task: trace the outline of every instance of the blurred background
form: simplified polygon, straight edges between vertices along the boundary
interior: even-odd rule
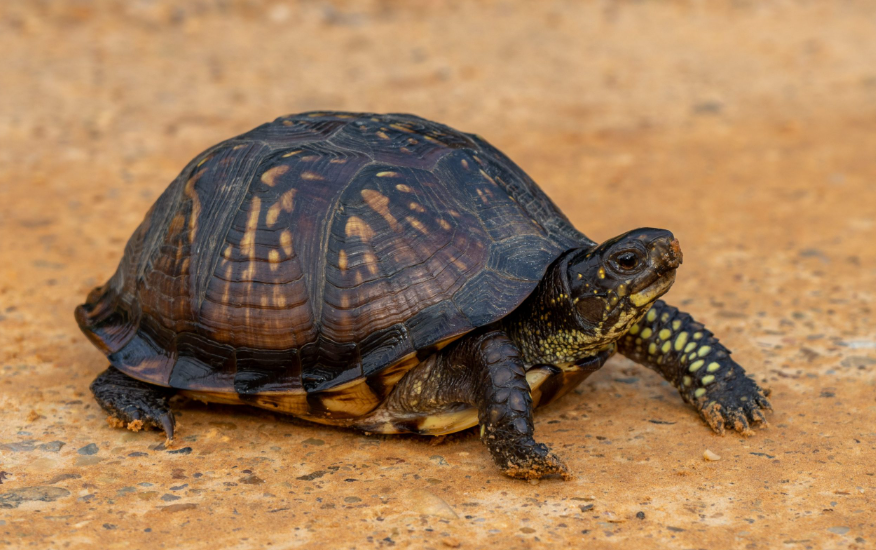
[[[839,544],[851,548],[876,539],[873,466],[876,444],[874,293],[876,274],[876,4],[871,1],[510,1],[4,0],[0,5],[0,438],[0,470],[13,473],[0,489],[0,501],[19,503],[0,524],[3,542],[154,543],[159,530],[179,547],[203,547],[213,540],[245,546],[319,543],[328,533],[357,544],[420,540],[422,544],[523,546],[538,541],[650,538],[670,545]],[[598,241],[638,226],[668,227],[681,241],[686,259],[669,299],[707,323],[758,381],[774,389],[772,428],[751,439],[712,436],[659,378],[618,357],[573,394],[538,415],[537,430],[581,476],[575,483],[532,486],[498,478],[475,437],[435,447],[402,438],[378,440],[320,427],[283,425],[265,413],[189,405],[180,413],[193,451],[190,462],[155,447],[159,436],[109,430],[86,388],[105,360],[77,331],[72,308],[115,270],[125,242],[152,203],[190,158],[213,144],[284,114],[317,109],[414,113],[484,137],[524,167],[585,234]],[[704,467],[701,456],[706,446],[726,459]],[[17,488],[58,486],[57,499]],[[35,510],[49,510],[61,520],[36,520]],[[101,450],[93,456],[77,452],[92,442]],[[247,508],[245,534],[234,521]],[[39,450],[38,442],[53,442],[60,451]],[[330,474],[288,483],[316,471]]]

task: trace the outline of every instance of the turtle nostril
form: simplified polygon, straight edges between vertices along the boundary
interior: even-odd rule
[[[677,238],[674,238],[670,244],[670,251],[671,255],[675,261],[676,266],[683,263],[683,254],[680,247],[680,244]]]

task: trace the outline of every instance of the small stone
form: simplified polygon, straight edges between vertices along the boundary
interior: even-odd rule
[[[93,455],[98,453],[99,449],[95,443],[91,443],[81,448],[77,452],[81,455]]]
[[[59,487],[47,486],[34,486],[16,489],[0,495],[0,509],[5,508],[17,508],[22,502],[35,501],[51,502],[71,495],[70,491]]]
[[[181,498],[181,497],[175,495],[167,494],[163,494],[161,498],[162,501],[169,502],[182,499]]]
[[[847,534],[850,530],[850,528],[845,526],[834,526],[836,527],[831,527],[827,529],[828,531],[836,534],[843,535]]]
[[[302,444],[317,446],[321,446],[325,444],[324,440],[312,438],[309,438],[302,441]]]
[[[458,516],[451,506],[441,498],[426,490],[413,490],[408,493],[406,498],[402,499],[401,504],[418,513],[449,519],[458,519]]]
[[[198,505],[193,503],[182,503],[178,504],[170,505],[162,507],[162,511],[171,513],[189,510],[196,509]]]
[[[181,454],[185,455],[193,453],[192,452],[192,448],[190,447],[186,447],[175,450],[168,450],[167,453],[170,454]]]
[[[103,458],[96,456],[81,456],[76,458],[75,465],[78,466],[88,466],[97,464],[104,460]]]
[[[237,481],[244,484],[253,485],[262,484],[266,481],[253,474],[241,478]]]
[[[5,444],[0,445],[0,450],[14,452],[29,452],[34,450],[36,441],[32,440],[26,440],[15,443],[11,443]]]
[[[66,473],[64,474],[60,474],[49,480],[48,484],[53,485],[61,481],[72,479],[79,479],[82,477],[80,474],[72,473]]]
[[[318,478],[322,477],[329,472],[326,470],[319,470],[309,474],[303,475],[296,478],[298,480],[307,481],[311,481]]]
[[[37,447],[38,450],[48,452],[59,452],[65,443],[61,441],[54,441],[42,444]]]
[[[522,532],[526,534],[531,534],[536,532],[537,531],[533,528],[529,527],[523,527],[519,530]]]
[[[644,512],[642,511],[640,511],[636,513],[636,518],[642,520],[646,519],[644,518],[646,517]]]
[[[704,460],[709,461],[717,461],[721,459],[721,457],[715,453],[710,450],[706,449],[703,455]]]
[[[349,503],[357,503],[362,501],[362,499],[358,497],[352,496],[348,497],[344,497],[344,502]]]

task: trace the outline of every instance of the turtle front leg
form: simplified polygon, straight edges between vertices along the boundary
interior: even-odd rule
[[[760,388],[730,356],[730,352],[701,324],[694,321],[691,316],[658,300],[648,312],[619,342],[618,350],[624,355],[637,362],[655,370],[678,389],[683,399],[697,408],[701,416],[715,432],[723,434],[726,427],[750,436],[752,423],[767,424],[764,412],[773,410],[767,397],[770,393]]]
[[[431,417],[466,408],[476,408],[481,439],[488,448],[496,464],[507,476],[523,479],[537,479],[556,474],[565,479],[571,478],[566,465],[546,447],[533,439],[532,400],[523,361],[517,347],[502,330],[489,330],[468,335],[409,372],[397,385],[385,406],[386,414],[394,419],[400,431],[418,432],[417,423],[428,422]],[[406,422],[412,425],[403,427]]]
[[[97,402],[110,416],[108,420],[113,427],[126,427],[136,432],[151,426],[164,431],[168,440],[172,441],[174,433],[175,420],[168,404],[169,398],[173,396],[174,390],[145,383],[130,377],[111,366],[93,381],[90,388]]]

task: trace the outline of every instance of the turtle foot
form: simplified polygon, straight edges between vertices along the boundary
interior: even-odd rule
[[[709,426],[717,433],[723,435],[727,428],[746,436],[754,435],[753,426],[764,427],[768,425],[765,413],[773,410],[768,398],[769,392],[762,389],[753,381],[745,375],[726,382],[707,395],[700,409],[700,414]]]
[[[90,388],[97,402],[109,415],[107,422],[111,427],[126,428],[133,431],[150,428],[155,428],[164,432],[169,442],[173,440],[175,424],[174,416],[168,404],[168,400],[173,394],[172,390],[138,381],[124,374],[113,367],[110,367],[95,379]]]

